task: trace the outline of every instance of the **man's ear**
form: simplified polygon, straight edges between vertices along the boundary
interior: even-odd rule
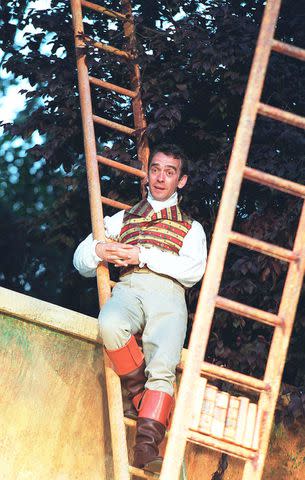
[[[180,179],[178,183],[178,188],[180,189],[184,187],[187,182],[188,178],[188,176],[187,175],[183,175]]]

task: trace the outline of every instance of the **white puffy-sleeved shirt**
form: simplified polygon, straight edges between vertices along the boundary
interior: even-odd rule
[[[146,266],[156,273],[167,275],[175,279],[187,288],[189,288],[201,279],[204,273],[205,269],[207,253],[206,238],[203,228],[199,222],[193,220],[192,225],[190,229],[184,238],[183,243],[178,255],[167,251],[163,251],[157,247],[146,248],[140,245],[139,257],[140,267]],[[73,264],[80,274],[86,277],[92,277],[96,276],[96,269],[98,265],[102,260],[96,253],[95,248],[99,239],[93,239],[93,235],[89,234],[85,240],[81,242],[74,253]],[[124,210],[123,210],[110,217],[105,217],[104,221],[106,237],[115,240],[119,235],[123,224]],[[148,191],[148,200],[155,212],[176,205],[178,197],[176,192],[168,199],[164,201],[156,201]]]

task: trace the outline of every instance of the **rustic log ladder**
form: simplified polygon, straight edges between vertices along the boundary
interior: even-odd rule
[[[303,280],[305,261],[305,206],[303,206],[292,251],[232,231],[232,227],[242,181],[246,179],[305,199],[305,186],[250,168],[246,164],[256,118],[258,114],[305,129],[305,118],[273,107],[260,102],[266,72],[271,51],[275,51],[305,61],[305,50],[274,40],[274,34],[280,8],[281,0],[269,0],[266,5],[231,157],[209,255],[207,267],[198,303],[190,342],[185,360],[182,364],[183,371],[171,428],[169,434],[162,470],[160,476],[161,480],[178,480],[186,442],[190,442],[220,451],[245,460],[242,480],[260,480],[262,476],[274,413],[298,301]],[[210,333],[215,307],[237,314],[274,327],[273,335],[263,381],[204,361],[206,349]],[[288,262],[288,270],[278,313],[274,314],[245,305],[222,297],[218,294],[227,251],[229,244],[234,244]],[[244,435],[238,442],[235,438],[229,440],[223,435],[206,434],[199,424],[198,399],[194,385],[199,385],[197,390],[203,400],[205,385],[204,376],[220,379],[258,393],[258,405],[253,404],[251,419],[253,429],[249,439],[249,416]],[[208,387],[211,393],[215,387]]]
[[[105,239],[103,220],[103,203],[119,209],[129,209],[130,205],[101,196],[99,163],[109,166],[129,174],[135,175],[141,178],[143,193],[149,153],[148,143],[144,134],[146,125],[142,104],[140,90],[140,70],[136,60],[136,52],[135,29],[129,0],[122,0],[122,14],[85,0],[71,0],[71,4],[77,61],[79,90],[83,129],[92,228],[95,239]],[[133,473],[142,478],[156,478],[155,474],[150,474],[129,465],[126,437],[124,433],[125,425],[134,426],[135,422],[124,417],[121,386],[119,378],[112,369],[110,362],[105,355],[106,381],[113,456],[114,472],[114,480],[128,480]],[[94,122],[126,134],[136,139],[138,160],[142,163],[142,169],[137,169],[97,154]],[[94,48],[96,48],[116,56],[118,60],[130,61],[131,76],[130,81],[131,86],[130,90],[94,77],[90,76],[86,62],[85,48],[87,39]],[[93,114],[90,85],[108,90],[117,94],[131,98],[134,121],[133,129]],[[101,42],[97,42],[85,35],[83,23],[82,7],[106,15],[113,21],[122,21],[124,36],[129,48],[125,51]],[[110,295],[112,284],[107,266],[100,264],[97,270],[97,280],[100,306],[106,302]]]

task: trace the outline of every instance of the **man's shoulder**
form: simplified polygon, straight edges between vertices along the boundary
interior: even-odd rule
[[[206,238],[205,237],[205,232],[202,224],[197,220],[184,211],[180,209],[181,214],[183,221],[183,222],[187,223],[191,226],[190,230],[192,230],[192,234],[198,236]]]

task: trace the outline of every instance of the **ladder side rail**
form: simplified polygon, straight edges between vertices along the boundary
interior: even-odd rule
[[[94,238],[105,240],[105,235],[103,217],[103,210],[100,192],[101,192],[99,170],[96,155],[96,146],[91,99],[90,82],[89,84],[88,70],[85,59],[85,55],[80,55],[78,49],[83,48],[84,44],[78,35],[84,31],[83,25],[81,5],[80,0],[71,0],[72,17],[75,39],[79,90],[83,130],[86,165],[88,184],[92,229]],[[97,274],[100,304],[103,304],[110,297],[109,274],[107,266],[100,264]]]
[[[293,251],[299,255],[298,261],[290,263],[285,282],[279,309],[279,317],[284,320],[284,325],[275,328],[268,358],[264,379],[271,387],[270,391],[261,393],[258,405],[258,414],[262,420],[262,424],[256,426],[260,429],[261,435],[258,456],[254,462],[247,462],[244,471],[243,480],[254,479],[252,480],[260,479],[263,472],[264,464],[268,448],[268,444],[272,426],[274,414],[280,387],[292,330],[298,302],[303,282],[305,265],[305,204],[304,201],[298,227]]]
[[[198,301],[189,347],[189,354],[182,377],[171,429],[159,480],[178,479],[187,438],[188,428],[191,422],[192,407],[190,409],[190,400],[192,396],[193,386],[200,371],[200,364],[205,354],[215,307],[215,302],[219,287],[228,245],[228,238],[232,227],[241,184],[251,142],[259,102],[263,87],[281,0],[269,0],[266,5],[246,91],[239,123],[234,143],[218,214],[208,260],[207,267]]]
[[[134,119],[135,129],[141,132],[137,135],[137,146],[138,158],[142,164],[142,168],[146,173],[148,168],[149,148],[147,136],[145,134],[145,130],[147,127],[141,95],[141,85],[140,68],[138,62],[134,61],[132,66],[131,79],[132,90],[136,92],[136,97],[132,99],[132,106]],[[131,52],[129,52],[135,56],[137,55],[135,27],[134,20],[132,13],[131,5],[129,0],[122,0],[123,11],[128,20],[123,23],[124,34],[128,41]],[[141,182],[142,190],[142,194],[144,197],[146,193],[145,188],[146,179],[145,178]]]
[[[90,86],[87,66],[85,60],[85,55],[79,55],[77,50],[77,62],[79,89],[83,127],[85,152],[92,227],[94,238],[105,239],[101,193],[98,164],[96,157],[96,148],[91,99]],[[108,404],[112,406],[109,411],[113,455],[114,459],[114,472],[115,480],[130,480],[129,472],[127,443],[125,435],[122,435],[125,429],[122,412],[123,408],[120,380],[110,366],[110,361],[104,357]],[[97,270],[97,276],[99,299],[100,305],[103,305],[110,295],[110,281],[108,267],[101,263]],[[71,6],[76,49],[84,46],[78,37],[79,33],[83,31],[81,0],[71,0]]]

